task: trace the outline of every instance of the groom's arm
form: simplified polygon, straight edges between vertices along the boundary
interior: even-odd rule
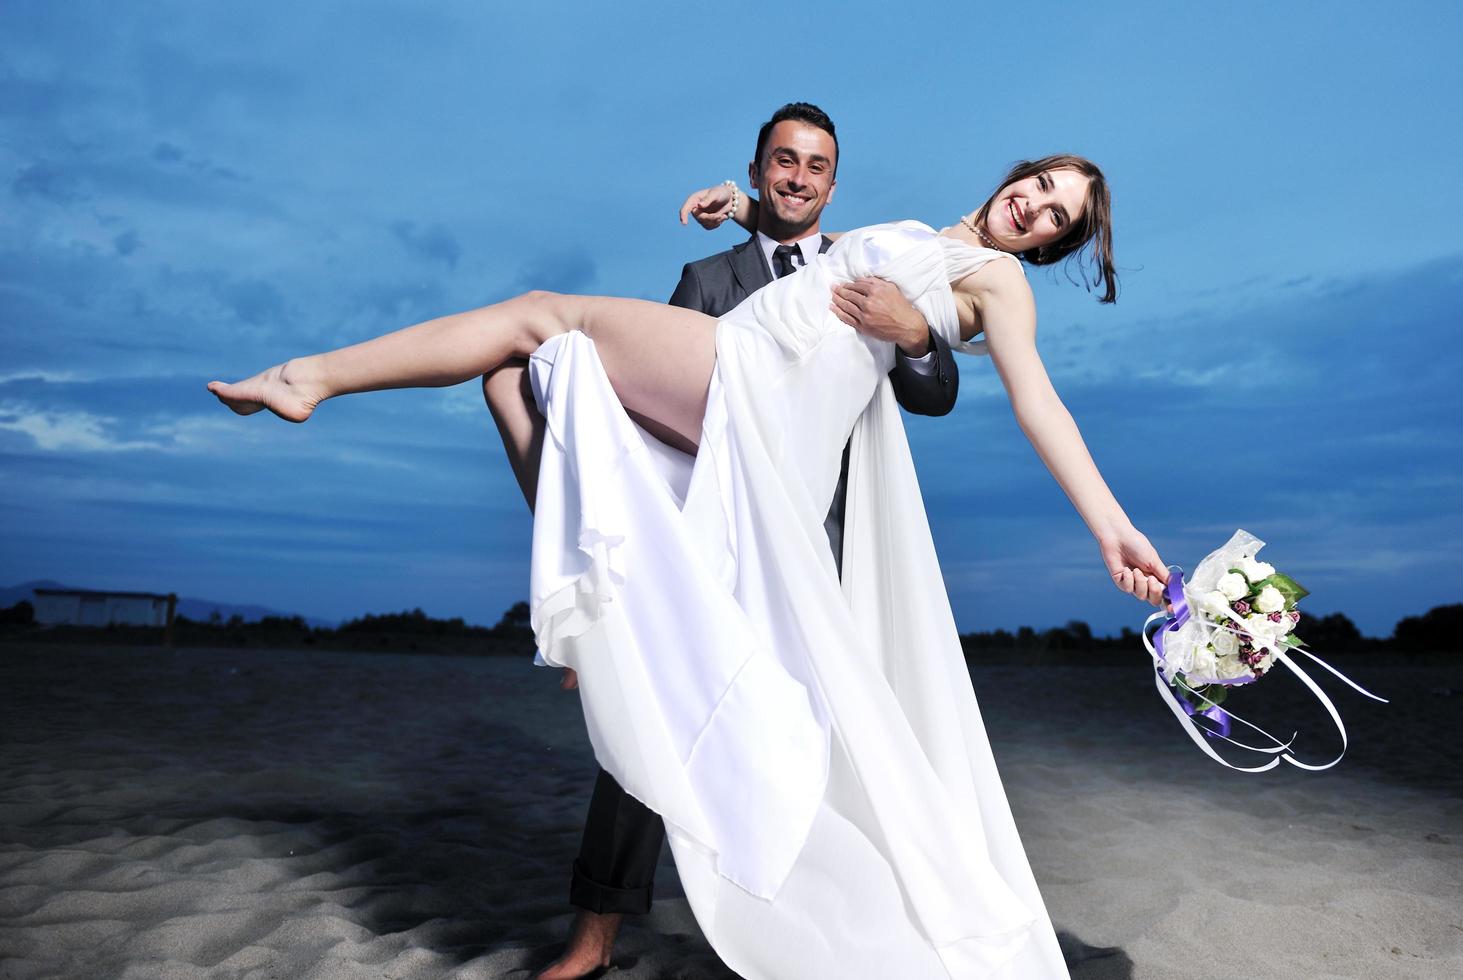
[[[693,263],[688,263],[683,268],[682,276],[669,300],[669,305],[706,313],[705,299],[699,275]]]
[[[910,303],[892,283],[876,278],[866,278],[835,287],[832,296],[832,309],[843,321],[866,335],[896,344],[895,367],[889,374],[899,405],[911,413],[932,416],[945,415],[953,409],[958,393],[959,377],[949,345],[930,328],[922,313]]]
[[[899,404],[910,413],[930,416],[941,416],[949,413],[954,407],[958,394],[959,375],[954,363],[954,358],[947,342],[927,327],[930,351],[925,362],[909,357],[902,348],[896,348],[896,364],[890,375],[894,393]]]

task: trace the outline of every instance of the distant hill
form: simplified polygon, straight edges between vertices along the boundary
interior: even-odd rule
[[[298,614],[256,605],[241,605],[206,599],[184,597],[180,596],[177,607],[178,614],[197,621],[207,621],[215,611],[225,621],[236,615],[246,622],[255,622],[266,617],[276,617],[289,618]],[[22,600],[33,601],[35,589],[93,589],[93,586],[70,585],[50,580],[36,580],[9,587],[0,587],[0,608],[11,606]],[[336,621],[306,616],[302,616],[305,622],[312,627],[334,627],[338,625]]]
[[[33,601],[33,593],[36,588],[59,589],[71,588],[61,583],[49,580],[37,580],[10,587],[0,587],[0,607],[9,607],[22,600]]]

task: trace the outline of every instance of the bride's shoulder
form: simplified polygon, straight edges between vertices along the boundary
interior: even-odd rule
[[[966,294],[977,300],[978,304],[994,299],[1003,302],[1034,303],[1034,296],[1021,262],[1009,253],[996,253],[978,267],[952,283],[952,290]]]

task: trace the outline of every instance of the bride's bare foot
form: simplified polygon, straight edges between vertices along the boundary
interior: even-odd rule
[[[594,975],[609,966],[613,947],[623,916],[615,913],[602,914],[581,910],[576,916],[566,948],[559,958],[534,975],[532,980],[577,980]]]
[[[323,385],[313,378],[307,364],[296,360],[269,369],[246,380],[230,384],[217,381],[210,382],[207,387],[219,400],[237,414],[249,415],[266,408],[283,419],[294,422],[302,422],[308,419],[315,408],[327,395]]]

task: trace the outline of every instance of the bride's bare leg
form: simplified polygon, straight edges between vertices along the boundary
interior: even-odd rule
[[[693,448],[698,441],[707,388],[714,363],[714,319],[695,312],[641,300],[532,293],[495,305],[428,321],[354,346],[290,361],[234,385],[213,381],[207,388],[236,413],[247,415],[265,408],[290,421],[305,421],[322,400],[344,394],[391,388],[448,386],[487,374],[515,358],[525,358],[550,338],[570,330],[581,330],[591,337],[619,398],[628,410],[653,422],[662,432]]]
[[[557,320],[544,294],[529,293],[502,303],[423,322],[356,345],[289,361],[237,384],[210,383],[207,388],[238,414],[251,414],[265,408],[290,421],[305,421],[322,400],[344,394],[403,387],[438,387],[456,384],[494,369],[515,356],[526,357],[548,337],[570,328]]]
[[[603,297],[588,304],[578,327],[593,339],[599,357],[623,408],[655,436],[686,452],[694,453],[699,443],[711,377],[715,364],[715,318],[698,312],[654,302]]]
[[[482,377],[484,399],[494,419],[515,476],[531,511],[535,503],[538,468],[541,454],[545,422],[538,410],[531,389],[526,362],[513,360]]]

